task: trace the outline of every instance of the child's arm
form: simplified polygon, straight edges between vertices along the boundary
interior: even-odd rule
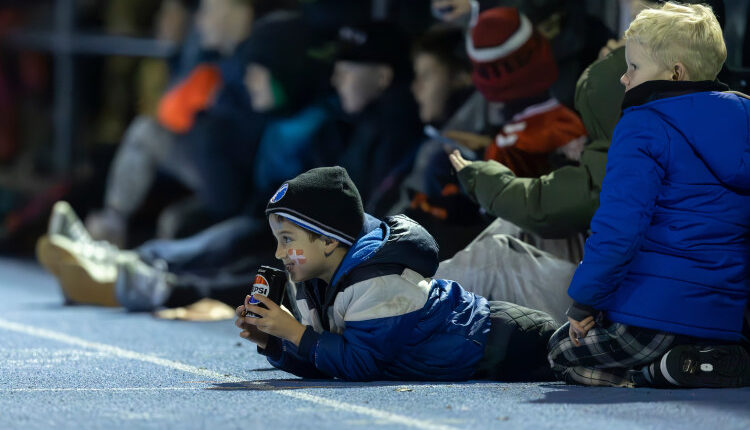
[[[346,328],[341,335],[325,331],[317,334],[310,326],[304,327],[268,299],[255,296],[270,308],[264,309],[257,306],[247,306],[248,310],[263,316],[259,321],[251,321],[258,329],[271,335],[286,339],[281,342],[282,351],[275,356],[268,352],[270,362],[275,366],[301,376],[306,376],[300,372],[312,372],[314,368],[318,373],[347,380],[371,380],[383,377],[382,370],[387,363],[391,363],[401,347],[409,343],[413,327],[418,323],[425,296],[416,289],[411,293],[403,291],[402,283],[376,280],[363,285],[357,303],[350,303],[344,312],[362,315],[367,314],[367,319],[356,319],[346,318]],[[389,298],[394,304],[384,303],[383,298]],[[300,326],[303,330],[297,343]]]
[[[606,173],[600,197],[600,206],[591,223],[592,234],[586,242],[583,262],[578,267],[568,290],[569,294],[577,303],[599,309],[607,308],[606,303],[627,273],[631,261],[640,248],[654,212],[657,197],[665,176],[665,165],[669,142],[663,123],[652,112],[636,110],[626,114],[618,124],[609,153]]]
[[[330,377],[315,368],[306,358],[300,356],[295,345],[287,340],[282,339],[274,335],[270,335],[260,330],[258,324],[259,318],[245,316],[246,307],[242,305],[236,309],[237,318],[235,325],[242,329],[240,336],[257,344],[259,353],[265,355],[270,363],[275,367],[301,377],[321,379]],[[283,313],[293,318],[289,313],[261,295],[256,296],[262,303],[264,298],[281,313],[274,312],[272,317],[285,318]],[[263,312],[269,312],[269,310],[254,306],[250,310],[256,313]],[[294,320],[295,323],[300,324]]]

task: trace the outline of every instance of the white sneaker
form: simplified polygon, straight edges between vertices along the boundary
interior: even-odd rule
[[[106,306],[118,306],[114,292],[114,283],[117,277],[117,263],[138,257],[133,251],[122,251],[105,242],[99,242],[82,240],[76,241],[70,238],[59,234],[44,236],[38,240],[36,249],[39,262],[58,279],[64,296],[67,303],[85,303]]]
[[[79,217],[75,213],[70,204],[65,201],[59,201],[54,204],[48,225],[48,235],[60,235],[68,238],[74,241],[93,241],[92,237],[88,233]]]

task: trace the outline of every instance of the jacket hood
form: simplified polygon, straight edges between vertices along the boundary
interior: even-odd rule
[[[388,268],[394,268],[399,272],[406,268],[413,270],[425,277],[432,277],[437,269],[439,261],[438,254],[438,246],[435,240],[421,225],[404,215],[399,215],[387,217],[382,221],[366,213],[365,224],[359,238],[347,253],[331,281],[331,285],[336,285],[342,278],[356,276],[356,273],[370,272],[369,268],[373,269],[371,273],[379,275]]]
[[[741,95],[731,93],[714,91],[701,91],[682,95],[662,98],[631,108],[652,110],[683,136],[717,179],[729,187],[745,191],[750,190],[750,100]],[[654,81],[653,85],[664,89],[664,82]],[[667,83],[668,87],[679,83]]]
[[[619,79],[626,70],[626,64],[624,56],[624,48],[618,48],[599,61],[595,62],[583,72],[576,85],[575,102],[575,107],[581,116],[588,135],[591,141],[598,140],[610,141],[616,125],[619,120],[621,111],[621,105],[624,95],[624,87],[619,83]]]

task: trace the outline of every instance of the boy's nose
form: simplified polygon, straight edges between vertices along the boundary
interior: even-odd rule
[[[277,245],[275,252],[275,258],[279,259],[279,260],[283,259],[286,254],[281,246],[282,245]]]
[[[628,82],[627,74],[623,74],[620,79],[620,83],[627,88]]]

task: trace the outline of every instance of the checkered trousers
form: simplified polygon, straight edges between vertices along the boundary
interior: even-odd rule
[[[604,327],[598,325],[589,331],[585,337],[580,339],[581,346],[575,346],[569,336],[569,323],[566,323],[553,334],[548,343],[548,359],[555,375],[558,379],[571,384],[632,387],[633,383],[628,376],[629,371],[640,368],[656,360],[674,346],[676,341],[675,335],[654,330],[614,323]]]

